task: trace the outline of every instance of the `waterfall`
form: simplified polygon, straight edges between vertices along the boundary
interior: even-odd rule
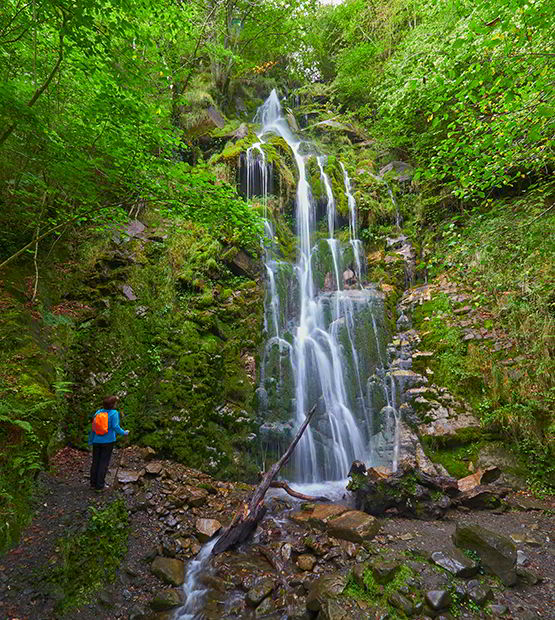
[[[343,248],[336,235],[337,213],[333,187],[325,168],[327,157],[314,153],[314,148],[293,133],[281,111],[278,95],[274,90],[257,112],[255,121],[260,123],[258,143],[250,148],[263,153],[263,144],[274,136],[282,138],[291,149],[299,177],[295,201],[297,252],[295,263],[291,266],[266,250],[265,259],[267,280],[265,329],[267,337],[261,364],[261,383],[258,389],[259,409],[271,418],[261,429],[271,441],[284,443],[284,438],[276,439],[281,433],[292,432],[301,425],[308,411],[316,407],[315,417],[296,448],[293,466],[287,472],[288,478],[296,482],[311,483],[346,478],[352,461],[356,459],[372,464],[371,443],[374,413],[365,392],[367,378],[382,363],[378,331],[384,332],[383,303],[375,288],[363,285],[365,263],[362,242],[357,238],[356,203],[347,169],[342,163],[343,187],[335,190],[343,192],[349,208],[349,245]],[[321,186],[325,189],[328,238],[318,241],[316,204],[313,199],[307,168],[310,158],[315,158],[320,174]]]

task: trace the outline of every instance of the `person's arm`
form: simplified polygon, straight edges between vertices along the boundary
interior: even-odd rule
[[[128,431],[125,430],[120,427],[119,422],[119,414],[117,410],[116,409],[113,416],[112,429],[119,435],[127,435]]]

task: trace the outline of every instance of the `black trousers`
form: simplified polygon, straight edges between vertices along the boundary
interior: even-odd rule
[[[92,460],[90,475],[90,486],[97,489],[104,489],[105,479],[115,442],[109,443],[93,443],[92,446],[93,447]]]

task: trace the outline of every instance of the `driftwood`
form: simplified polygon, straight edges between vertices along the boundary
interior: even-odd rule
[[[301,493],[291,488],[286,482],[282,481],[272,481],[270,485],[271,488],[279,488],[284,490],[291,496],[305,501],[312,502],[328,502],[331,500],[324,496],[312,496]]]
[[[283,455],[267,472],[251,497],[249,504],[244,504],[243,509],[237,512],[231,523],[224,531],[212,549],[212,554],[218,554],[244,541],[251,535],[267,511],[263,501],[266,493],[282,466],[286,464],[316,411],[315,405],[306,417],[297,434]]]

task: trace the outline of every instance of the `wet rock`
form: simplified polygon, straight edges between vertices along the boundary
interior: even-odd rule
[[[453,539],[454,544],[460,548],[473,550],[478,553],[483,564],[502,580],[505,586],[515,585],[516,581],[516,548],[513,542],[508,538],[477,525],[465,525],[457,524]]]
[[[184,597],[182,589],[173,588],[161,591],[157,593],[150,603],[151,608],[156,611],[165,611],[184,604]]]
[[[317,617],[317,620],[348,620],[351,618],[351,614],[341,607],[341,606],[337,601],[330,599],[323,601],[321,608]]]
[[[208,495],[208,491],[204,489],[200,488],[189,488],[185,499],[186,503],[193,507],[198,507],[202,506],[206,503]]]
[[[306,571],[311,571],[316,563],[316,559],[313,555],[307,554],[301,554],[297,559],[297,565],[301,570]]]
[[[454,549],[448,553],[440,551],[432,553],[432,561],[457,577],[466,578],[471,577],[478,572],[479,567],[476,563],[456,549]]]
[[[118,482],[125,484],[130,483],[134,483],[138,482],[141,477],[141,472],[132,470],[124,470],[120,469],[118,472],[117,477]]]
[[[432,610],[439,611],[448,608],[451,604],[451,597],[448,591],[444,590],[434,590],[426,592],[425,597],[426,602]]]
[[[478,606],[482,606],[488,601],[493,599],[493,593],[491,589],[482,585],[478,585],[468,591],[468,598]]]
[[[332,536],[341,539],[359,543],[372,539],[376,535],[380,528],[380,522],[373,516],[358,510],[352,510],[341,515],[329,521],[328,526],[328,533]]]
[[[457,504],[472,509],[485,510],[501,506],[501,499],[508,493],[510,489],[503,487],[496,487],[492,485],[481,485],[461,494],[457,499]]]
[[[234,247],[230,247],[222,255],[222,260],[227,263],[230,269],[235,275],[249,277],[247,278],[255,279],[259,273],[260,269],[260,264],[247,253]]]
[[[153,475],[157,475],[161,474],[163,470],[163,466],[162,463],[154,461],[150,461],[152,462],[147,463],[145,467],[145,470],[147,474]]]
[[[489,484],[498,479],[501,474],[501,470],[497,466],[492,466],[485,469],[479,469],[472,474],[458,480],[458,487],[461,492],[469,491],[482,484]]]
[[[537,573],[530,569],[522,566],[517,566],[516,573],[520,578],[524,580],[531,585],[535,585],[543,580]]]
[[[172,558],[168,558],[159,556],[152,561],[151,570],[152,573],[170,585],[179,586],[183,584],[184,580],[184,562],[178,559]]]
[[[392,606],[398,609],[408,616],[412,615],[414,610],[412,601],[402,594],[398,592],[394,592],[389,596],[388,601]]]
[[[294,521],[301,523],[307,522],[311,525],[320,529],[325,529],[329,520],[342,514],[350,509],[346,506],[331,504],[312,504],[304,510],[291,514],[290,518]]]
[[[506,615],[509,611],[507,606],[506,605],[498,604],[493,604],[490,606],[490,610],[494,618],[500,616]]]
[[[219,532],[222,526],[218,520],[214,519],[200,518],[196,520],[195,526],[196,530],[196,535],[200,542],[204,543],[208,541],[218,532]]]
[[[370,567],[375,580],[380,584],[384,585],[388,583],[394,579],[395,575],[399,568],[399,563],[395,562],[385,562],[376,560],[370,563]]]
[[[340,575],[331,574],[320,577],[313,582],[310,587],[307,598],[307,609],[314,612],[319,612],[328,600],[337,598],[343,591],[346,585],[346,578]]]
[[[270,578],[264,578],[248,590],[245,600],[250,607],[256,607],[267,597],[271,594],[274,589],[274,580]]]
[[[405,162],[394,160],[384,166],[380,169],[379,174],[382,177],[388,173],[392,175],[397,181],[402,182],[409,182],[412,178],[414,168],[409,164]]]

